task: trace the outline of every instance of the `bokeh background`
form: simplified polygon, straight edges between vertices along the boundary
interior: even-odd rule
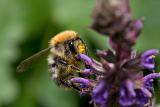
[[[80,97],[78,93],[74,91],[70,90],[66,91],[62,88],[58,88],[50,78],[48,72],[46,59],[42,60],[31,69],[26,72],[22,73],[18,73],[15,71],[17,66],[20,61],[48,46],[48,42],[51,37],[59,32],[69,29],[77,31],[81,36],[87,44],[89,51],[90,56],[95,57],[95,49],[107,49],[108,45],[106,41],[107,38],[96,33],[89,28],[92,21],[91,18],[91,14],[96,0],[0,0],[0,107],[82,107],[86,107],[89,98],[86,96]],[[135,48],[139,52],[152,48],[156,48],[160,49],[160,12],[159,14],[160,6],[160,0],[130,0],[134,17],[137,18],[144,16],[145,18],[145,22],[144,29],[141,35]],[[160,91],[158,79],[155,83],[155,87],[157,98],[157,102],[160,102]],[[160,58],[157,58],[156,61],[157,65],[160,64]],[[157,72],[160,67],[157,66]]]

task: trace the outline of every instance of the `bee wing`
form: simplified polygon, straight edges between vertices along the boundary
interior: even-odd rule
[[[19,72],[23,72],[27,69],[31,67],[34,63],[39,61],[39,59],[40,59],[44,56],[46,56],[49,52],[50,48],[51,47],[47,48],[35,54],[24,60],[17,66],[16,71]]]

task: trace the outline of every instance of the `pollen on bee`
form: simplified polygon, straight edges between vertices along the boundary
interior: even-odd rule
[[[84,53],[85,51],[85,46],[81,44],[81,45],[78,46],[79,53]]]
[[[53,45],[64,42],[64,41],[75,38],[76,36],[77,38],[77,33],[74,31],[68,31],[70,30],[59,33],[53,37],[50,41],[50,45]]]

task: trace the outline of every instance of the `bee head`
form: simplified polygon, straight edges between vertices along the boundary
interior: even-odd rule
[[[78,35],[79,34],[73,31],[65,31],[63,32],[62,32],[53,37],[50,42],[51,52],[60,56],[65,56],[67,55],[69,57],[74,57],[75,55],[82,54],[87,54],[87,51],[86,46],[84,42],[82,40]]]

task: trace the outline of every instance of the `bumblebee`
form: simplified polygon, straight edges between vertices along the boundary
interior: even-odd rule
[[[41,57],[47,55],[45,54],[49,54],[48,57],[48,68],[52,79],[60,86],[72,88],[77,88],[76,85],[71,82],[70,79],[74,77],[79,76],[79,73],[83,71],[80,69],[83,65],[82,61],[76,57],[80,54],[87,54],[87,48],[85,43],[84,42],[75,31],[65,31],[56,35],[52,38],[51,39],[49,43],[49,47],[37,53],[32,56],[21,62],[17,68],[18,73],[19,72],[22,72],[32,65],[33,64],[37,62]]]

